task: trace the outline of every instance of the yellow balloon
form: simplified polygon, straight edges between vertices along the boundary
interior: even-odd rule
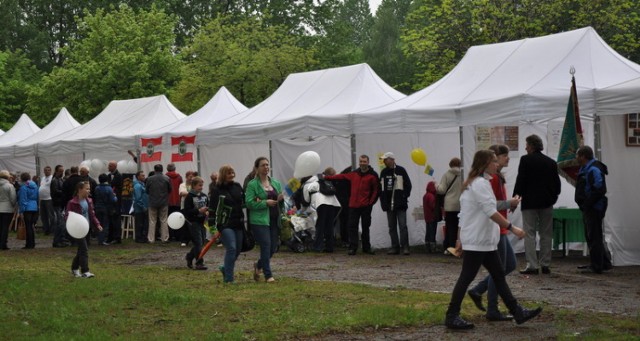
[[[416,148],[411,151],[411,157],[412,161],[418,165],[422,166],[426,165],[427,161],[427,156],[424,150],[420,148]]]

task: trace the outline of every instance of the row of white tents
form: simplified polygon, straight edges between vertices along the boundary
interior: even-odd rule
[[[558,34],[510,42],[472,47],[452,71],[434,84],[409,96],[399,93],[386,84],[365,64],[289,75],[280,87],[268,98],[252,108],[246,108],[223,87],[203,108],[188,116],[180,112],[163,96],[113,101],[93,120],[79,126],[64,108],[54,121],[41,130],[24,114],[11,130],[0,136],[0,168],[35,171],[35,158],[40,165],[77,164],[86,159],[119,160],[127,158],[127,150],[145,151],[140,138],[164,137],[156,151],[163,151],[160,163],[167,165],[175,148],[170,145],[171,136],[196,135],[194,162],[177,162],[178,170],[198,169],[205,175],[227,163],[234,165],[240,182],[258,155],[270,156],[275,178],[285,181],[292,176],[295,158],[303,151],[314,150],[321,155],[324,166],[333,166],[339,170],[350,165],[358,154],[368,154],[376,167],[377,155],[392,150],[398,157],[397,162],[407,168],[415,186],[410,201],[410,214],[416,218],[427,181],[439,180],[452,156],[462,156],[464,163],[469,165],[479,140],[478,127],[517,126],[517,147],[506,173],[508,184],[513,185],[518,166],[518,157],[524,153],[524,138],[534,132],[546,140],[547,153],[554,159],[557,154],[557,127],[561,127],[566,111],[570,85],[570,67],[575,69],[578,95],[587,143],[595,146],[603,161],[609,165],[610,173],[608,180],[610,207],[605,221],[606,237],[616,265],[640,264],[640,229],[636,228],[640,213],[632,207],[632,194],[640,189],[635,177],[640,164],[640,149],[625,146],[625,113],[640,111],[640,66],[622,57],[607,45],[591,27]],[[409,156],[411,149],[423,148],[436,172],[433,178],[423,173],[423,168],[413,165]],[[372,242],[375,248],[390,245],[385,223],[376,223],[372,228]],[[418,245],[424,241],[424,221],[410,218],[411,242]],[[564,183],[558,206],[574,207],[572,187]],[[373,222],[384,222],[383,213],[376,207]],[[154,163],[141,163],[142,170],[149,170]],[[520,219],[517,211],[513,219]]]

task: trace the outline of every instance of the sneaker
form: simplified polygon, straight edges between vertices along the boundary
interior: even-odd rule
[[[221,273],[224,280],[225,274],[225,269],[223,265],[220,265],[218,268],[218,269]]]
[[[180,247],[181,245],[181,247],[185,247],[188,245],[185,243],[181,243]]]
[[[398,255],[400,253],[399,249],[391,248],[393,249],[391,249],[387,251],[387,255]]]
[[[196,270],[206,270],[208,269],[205,265],[201,264],[196,264],[195,269]]]
[[[82,277],[82,274],[81,274],[79,269],[73,269],[71,272],[73,276],[79,278],[77,277]]]
[[[525,269],[518,271],[521,273],[519,274],[530,275],[538,275],[539,273],[537,268],[525,268]]]
[[[541,269],[542,274],[549,274],[551,273],[550,268],[546,266],[542,266]]]
[[[86,272],[82,274],[82,278],[92,278],[96,276],[92,273],[87,271],[88,272]]]
[[[268,283],[275,283],[276,281],[274,277],[269,277],[271,278],[267,278],[266,281]]]

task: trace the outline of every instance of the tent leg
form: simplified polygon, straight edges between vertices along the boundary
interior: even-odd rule
[[[594,114],[594,145],[595,155],[596,159],[601,160],[602,160],[601,155],[601,134],[600,130],[601,128],[601,124],[600,117],[596,114]]]
[[[357,158],[356,151],[356,141],[355,134],[351,134],[350,136],[351,154],[351,165],[352,169],[356,169],[356,162]]]
[[[464,145],[463,128],[461,125],[459,128],[460,152],[461,168],[461,170],[464,170]],[[460,176],[462,182],[464,182],[464,171],[461,171]]]

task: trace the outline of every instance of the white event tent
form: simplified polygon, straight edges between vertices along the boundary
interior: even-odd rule
[[[19,119],[10,130],[0,136],[0,150],[13,150],[13,146],[40,131],[40,129],[26,114],[22,114]],[[21,158],[16,158],[11,155],[5,155],[4,153],[0,160],[0,169],[5,169],[11,172],[19,171],[20,172],[29,172],[33,175],[35,171],[35,160],[33,157]]]
[[[352,164],[351,156],[362,152],[370,144],[357,142],[361,137],[355,137],[356,145],[352,147],[350,114],[391,103],[406,96],[387,85],[366,63],[351,66],[291,74],[271,96],[253,108],[220,122],[198,129],[196,143],[200,146],[201,151],[216,148],[217,153],[201,153],[203,159],[233,164],[236,168],[240,182],[253,166],[253,160],[238,160],[246,154],[235,149],[237,144],[260,143],[264,146],[262,155],[270,157],[274,177],[284,182],[292,177],[295,160],[300,153],[309,150],[317,151],[323,163],[318,172],[329,166],[333,166],[339,171]],[[383,247],[388,241],[387,227],[380,223],[372,227],[372,244],[376,247]],[[372,166],[377,170],[377,155],[370,153]],[[376,216],[373,221],[387,221]],[[372,141],[380,140],[373,136]]]
[[[162,146],[156,147],[155,151],[162,151],[162,162],[155,162],[141,163],[142,169],[147,172],[153,169],[154,163],[160,163],[165,165],[171,162],[171,137],[186,136],[192,136],[196,134],[197,128],[215,123],[224,120],[248,109],[231,94],[226,87],[222,86],[214,96],[200,109],[188,116],[162,128],[144,133],[140,137],[150,138],[163,137]],[[218,169],[223,163],[215,163],[198,167],[199,158],[197,155],[192,162],[179,162],[175,163],[177,171],[182,175],[188,170],[197,170],[198,168],[209,169]],[[251,158],[254,153],[246,152],[243,156]],[[141,153],[145,153],[145,147],[140,145]],[[208,154],[215,153],[215,151],[209,151]],[[209,158],[210,162],[218,159],[214,159]],[[256,150],[260,150],[258,145]],[[206,174],[203,174],[206,180]]]
[[[137,136],[151,130],[155,130],[173,123],[185,117],[185,115],[172,105],[164,95],[125,100],[113,100],[103,111],[90,121],[70,131],[53,137],[39,143],[37,147],[38,156],[66,155],[77,154],[83,159],[90,159],[97,158],[103,160],[120,160],[128,158],[127,151],[136,149],[139,144]]]
[[[507,170],[507,181],[511,191],[515,181],[520,155],[524,155],[525,137],[535,132],[545,141],[546,153],[556,159],[559,136],[566,111],[571,83],[570,69],[574,67],[580,110],[585,128],[585,143],[595,147],[610,170],[608,181],[609,208],[605,221],[605,236],[616,265],[640,264],[640,231],[636,227],[640,212],[632,207],[632,195],[640,190],[640,185],[635,179],[637,170],[640,166],[640,149],[625,147],[623,114],[640,110],[640,66],[624,58],[606,44],[592,28],[587,28],[536,38],[472,47],[456,67],[442,79],[426,88],[390,105],[354,115],[354,133],[366,131],[415,132],[429,128],[462,127],[460,140],[463,147],[464,164],[469,164],[476,149],[476,127],[518,126],[518,149],[512,156],[512,161]],[[576,207],[573,201],[574,189],[563,181],[562,194],[557,206]],[[593,123],[594,116],[601,121],[600,125]],[[593,138],[599,131],[600,139]]]
[[[10,157],[30,159],[32,163],[35,159],[35,167],[38,168],[35,173],[39,173],[44,166],[48,165],[53,168],[56,164],[49,162],[46,156],[41,156],[38,161],[35,157],[37,153],[36,147],[38,142],[43,141],[80,126],[80,125],[71,115],[66,108],[63,107],[55,118],[46,126],[36,133],[16,144],[10,148],[0,148],[0,157]],[[79,161],[72,158],[67,158],[62,164],[78,163]]]

